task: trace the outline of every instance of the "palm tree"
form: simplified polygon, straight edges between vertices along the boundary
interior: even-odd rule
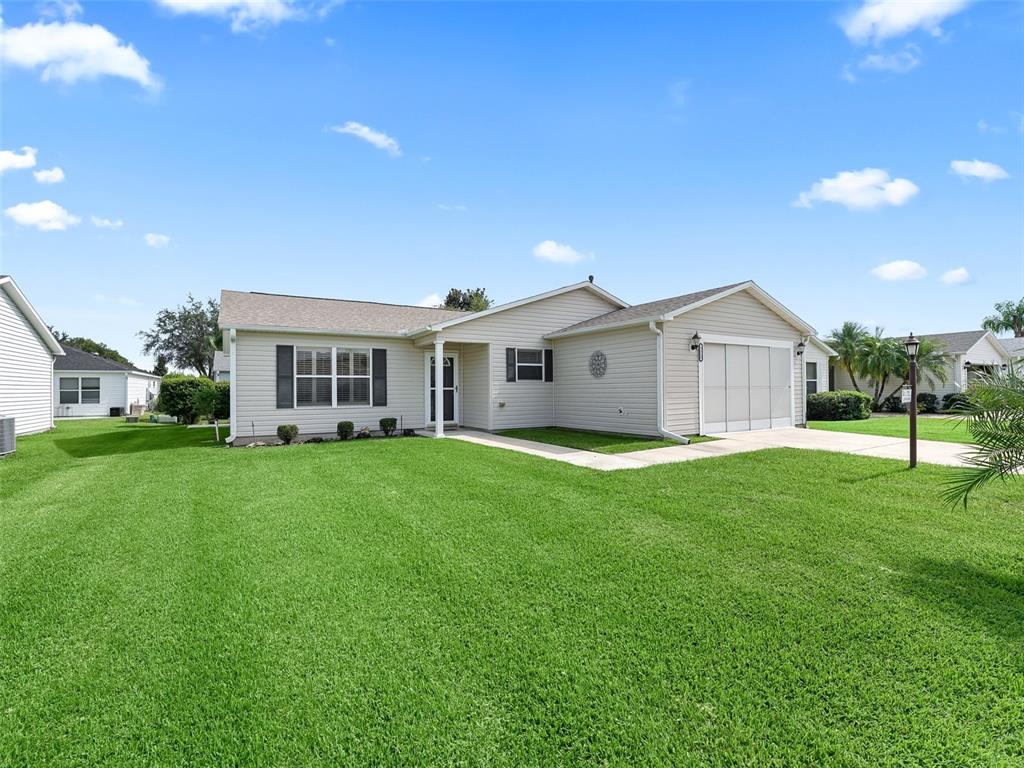
[[[1012,332],[1016,338],[1024,337],[1024,297],[1018,301],[997,302],[994,306],[996,313],[985,318],[982,323],[983,328],[994,333],[1007,332]]]
[[[856,379],[857,361],[861,354],[864,341],[869,335],[867,329],[861,324],[851,321],[845,321],[840,328],[831,330],[830,346],[836,351],[838,356],[836,361],[839,366],[847,371],[856,390],[861,391]]]
[[[945,347],[940,343],[927,339],[920,340],[916,361],[916,372],[917,384],[921,384],[923,380],[931,384],[945,384],[948,378],[948,372],[953,362],[953,357],[944,351]],[[895,339],[900,348],[900,368],[897,375],[902,379],[900,384],[889,393],[894,394],[904,385],[909,383],[909,359],[906,353],[905,345],[901,339]]]
[[[902,374],[905,355],[901,342],[896,339],[883,337],[883,328],[876,327],[875,334],[864,337],[859,354],[854,363],[854,368],[873,383],[872,397],[874,410],[879,410],[886,390],[886,385],[890,378]]]
[[[991,375],[983,374],[965,391],[965,400],[959,411],[966,419],[968,432],[976,443],[976,449],[966,457],[970,467],[957,473],[949,483],[944,497],[952,503],[963,503],[965,507],[971,491],[994,479],[1017,476],[1017,482],[1023,482],[1021,476],[1024,472],[1024,377],[1017,373],[1011,372]]]

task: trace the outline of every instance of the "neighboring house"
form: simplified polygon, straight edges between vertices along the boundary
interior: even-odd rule
[[[51,397],[54,358],[64,354],[57,340],[10,276],[0,275],[0,417],[15,417],[15,434],[21,435],[44,431],[53,427]]]
[[[1024,364],[1024,337],[1012,337],[1010,338],[999,339],[1000,343],[1010,356],[1017,370],[1021,372],[1021,365]]]
[[[961,391],[980,373],[1002,368],[1010,362],[1010,355],[1001,343],[991,332],[983,330],[919,335],[920,340],[929,340],[941,344],[945,352],[952,356],[952,362],[946,369],[946,382],[932,381],[922,375],[918,388],[919,392],[931,392],[941,400],[945,395]],[[854,389],[853,384],[847,371],[836,365],[833,372],[833,388],[837,390]],[[873,382],[858,377],[857,382],[863,392],[873,388]],[[892,389],[901,384],[897,379],[891,382]]]
[[[226,381],[230,381],[230,366],[228,357],[223,351],[215,351],[214,355],[212,377],[214,382]]]
[[[376,430],[381,417],[396,417],[403,428],[430,428],[440,437],[448,425],[495,431],[516,427],[549,426],[675,437],[686,435],[789,426],[804,423],[805,385],[804,342],[815,330],[750,281],[631,307],[589,280],[475,313],[366,302],[223,290],[220,311],[231,380],[231,433],[239,443],[274,435],[278,424],[298,424],[301,436],[332,435],[340,420]],[[815,365],[823,365],[831,350],[818,342],[812,345]]]
[[[122,413],[129,414],[133,405],[149,406],[159,393],[161,377],[66,345],[61,345],[65,354],[54,363],[52,413],[58,417],[92,417],[112,415],[111,409],[120,409]]]

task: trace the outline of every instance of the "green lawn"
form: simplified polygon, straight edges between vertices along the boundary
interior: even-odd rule
[[[1024,489],[1021,479],[983,489],[967,511],[943,507],[937,495],[950,470],[840,454],[777,450],[620,472],[601,472],[457,441],[410,438],[233,450],[212,445],[212,429],[63,421],[54,433],[19,440],[19,451],[0,463],[0,766],[619,765],[1020,765],[1024,757]]]
[[[500,435],[584,450],[610,454],[622,453],[680,445],[675,440],[642,438],[634,435],[600,432],[579,431],[556,427],[542,427],[505,430]],[[700,436],[691,436],[691,443],[703,442],[717,438]]]
[[[909,438],[909,417],[905,415],[898,416],[874,416],[866,420],[844,421],[808,421],[808,428],[843,432]],[[973,443],[962,419],[955,417],[928,417],[920,416],[918,420],[918,439],[962,443]]]

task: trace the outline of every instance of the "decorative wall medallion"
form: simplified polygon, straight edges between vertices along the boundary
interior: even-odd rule
[[[605,375],[607,368],[607,358],[604,352],[599,350],[592,353],[589,359],[589,369],[592,376],[599,378]]]

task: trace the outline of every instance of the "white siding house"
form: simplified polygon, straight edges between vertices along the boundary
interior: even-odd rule
[[[0,417],[15,417],[15,434],[22,435],[43,431],[52,428],[51,390],[54,358],[64,353],[57,341],[10,276],[0,276]]]
[[[133,406],[149,407],[159,393],[160,377],[63,344],[64,355],[55,363],[53,373],[53,393],[52,414],[57,417],[93,417],[110,416],[115,408],[124,414],[130,413]]]
[[[832,352],[814,339],[814,330],[751,281],[630,307],[589,280],[475,313],[375,303],[231,291],[222,291],[220,320],[231,382],[231,432],[236,443],[272,437],[280,424],[298,424],[301,437],[332,435],[341,420],[376,431],[383,417],[396,417],[400,427],[431,430],[438,436],[458,425],[487,430],[548,426],[678,438],[705,432],[790,426],[803,423],[806,380],[804,350],[811,350],[817,366]],[[704,418],[705,407],[728,414],[721,419]],[[705,337],[701,344],[690,343],[695,332]]]

